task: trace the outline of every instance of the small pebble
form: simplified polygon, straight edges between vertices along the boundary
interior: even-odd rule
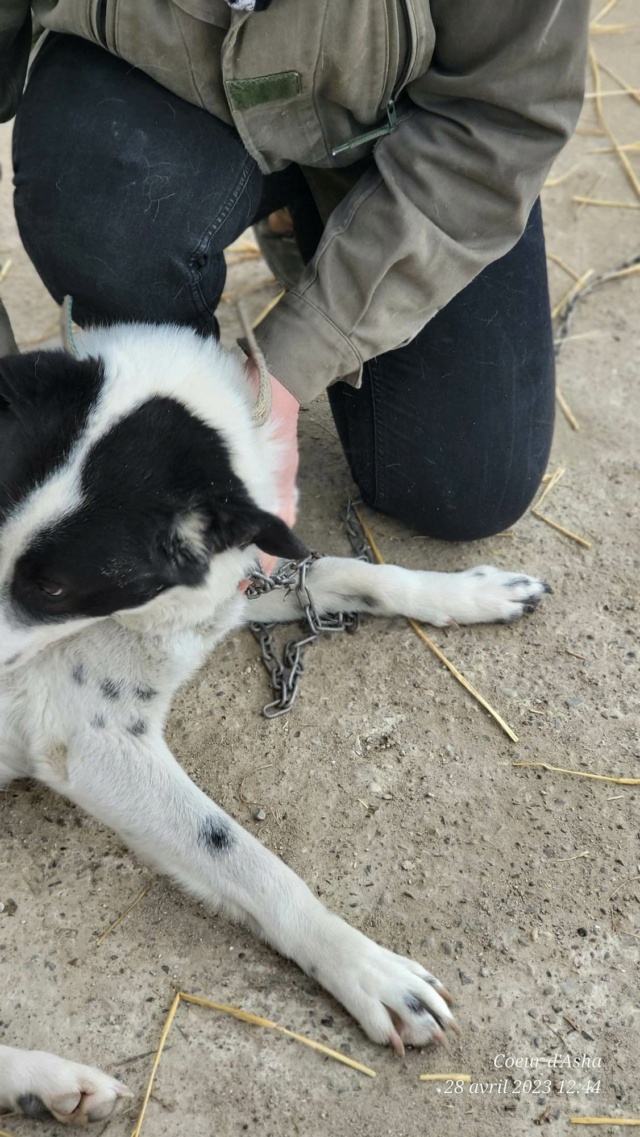
[[[466,973],[462,970],[459,970],[459,975],[460,981],[462,985],[469,985],[473,983],[473,978]]]
[[[266,818],[266,812],[262,807],[254,812],[254,816],[255,820],[260,821],[264,821]]]

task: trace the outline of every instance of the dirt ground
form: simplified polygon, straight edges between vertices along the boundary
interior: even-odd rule
[[[371,521],[386,559],[408,566],[455,569],[489,561],[549,578],[555,590],[540,612],[518,626],[434,632],[434,639],[516,730],[520,743],[511,743],[401,621],[366,621],[357,637],[330,638],[312,651],[298,704],[290,716],[268,723],[259,715],[268,687],[250,634],[237,635],[222,648],[176,701],[168,740],[195,781],[298,871],[332,908],[385,945],[423,960],[454,993],[463,1036],[449,1054],[432,1048],[400,1059],[371,1045],[337,1004],[292,965],[147,870],[110,832],[37,784],[15,782],[0,797],[0,1041],[61,1052],[123,1076],[136,1095],[129,1113],[95,1129],[112,1137],[130,1134],[169,1003],[178,989],[242,1007],[341,1049],[377,1070],[375,1082],[279,1035],[198,1008],[182,1007],[170,1036],[143,1131],[150,1137],[350,1133],[409,1137],[529,1133],[538,1119],[553,1135],[571,1132],[571,1116],[639,1117],[640,788],[512,765],[531,760],[591,773],[640,777],[639,576],[640,275],[608,284],[579,306],[558,366],[559,383],[581,427],[576,433],[559,413],[552,462],[567,471],[545,503],[545,513],[593,543],[589,551],[528,514],[508,536],[456,547],[422,539],[378,516]],[[551,174],[566,180],[543,191],[548,249],[580,274],[617,265],[640,250],[639,202],[616,154],[593,153],[609,143],[598,131],[594,100],[586,101],[579,131]],[[301,534],[313,548],[348,553],[342,522],[350,482],[325,399],[302,414]],[[20,247],[11,212],[9,128],[0,133],[5,177],[0,188],[0,263],[13,262],[0,287],[22,347],[50,341],[58,315]],[[640,26],[593,37],[600,60],[639,87]],[[602,101],[620,143],[640,139],[640,105],[625,95]],[[230,269],[230,292],[269,278],[265,264],[252,259]],[[17,1137],[62,1135],[62,1127],[12,1117],[1,1122]],[[621,0],[604,21],[615,26],[638,20],[637,0]],[[419,1081],[419,1073],[467,1072],[473,1081],[461,1087]],[[580,207],[571,198],[591,193],[599,199],[632,202],[637,209]],[[148,884],[150,892],[99,947],[96,939]],[[549,261],[554,303],[571,287],[571,276]],[[277,290],[269,284],[246,295],[254,317]],[[222,311],[225,339],[235,335],[232,303]],[[602,75],[605,89],[618,90],[613,77]],[[640,177],[640,154],[627,153]]]

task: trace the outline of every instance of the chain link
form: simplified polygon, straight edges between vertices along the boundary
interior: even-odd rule
[[[302,637],[287,642],[280,657],[272,631],[277,623],[261,624],[253,621],[249,626],[260,647],[261,659],[268,673],[275,698],[264,706],[262,713],[268,720],[290,712],[299,691],[300,679],[304,672],[304,656],[307,647],[317,641],[321,635],[339,632],[355,633],[360,625],[360,615],[355,613],[318,614],[307,585],[307,574],[314,562],[320,559],[318,553],[311,553],[305,559],[283,563],[271,576],[257,571],[250,576],[250,584],[245,594],[249,600],[278,589],[295,593],[304,616]],[[372,554],[356,513],[353,502],[349,500],[345,520],[347,536],[358,559],[372,560]]]

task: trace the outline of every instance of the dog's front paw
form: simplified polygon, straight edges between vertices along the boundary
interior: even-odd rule
[[[405,1045],[422,1046],[432,1042],[444,1042],[446,1030],[460,1031],[448,1006],[450,997],[440,982],[420,964],[381,947],[356,930],[340,921],[332,937],[333,947],[324,958],[324,966],[318,970],[320,980],[350,1012],[373,1041],[390,1045],[402,1055]]]
[[[58,1122],[78,1125],[105,1120],[110,1116],[121,1099],[132,1096],[127,1087],[115,1079],[94,1068],[76,1063],[46,1052],[30,1051],[12,1052],[12,1070],[14,1086],[13,1107],[28,1117],[44,1119],[54,1117]]]
[[[450,576],[453,593],[449,598],[449,622],[463,624],[494,622],[513,622],[534,611],[538,606],[544,594],[553,592],[550,585],[543,581],[520,573],[513,573],[488,565],[483,565]]]

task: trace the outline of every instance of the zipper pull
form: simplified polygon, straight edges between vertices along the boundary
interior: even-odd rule
[[[386,111],[387,119],[386,123],[364,134],[355,137],[331,150],[331,155],[335,156],[339,154],[359,147],[386,135],[391,133],[395,128],[397,124],[397,118],[395,101],[392,96],[387,104]]]

